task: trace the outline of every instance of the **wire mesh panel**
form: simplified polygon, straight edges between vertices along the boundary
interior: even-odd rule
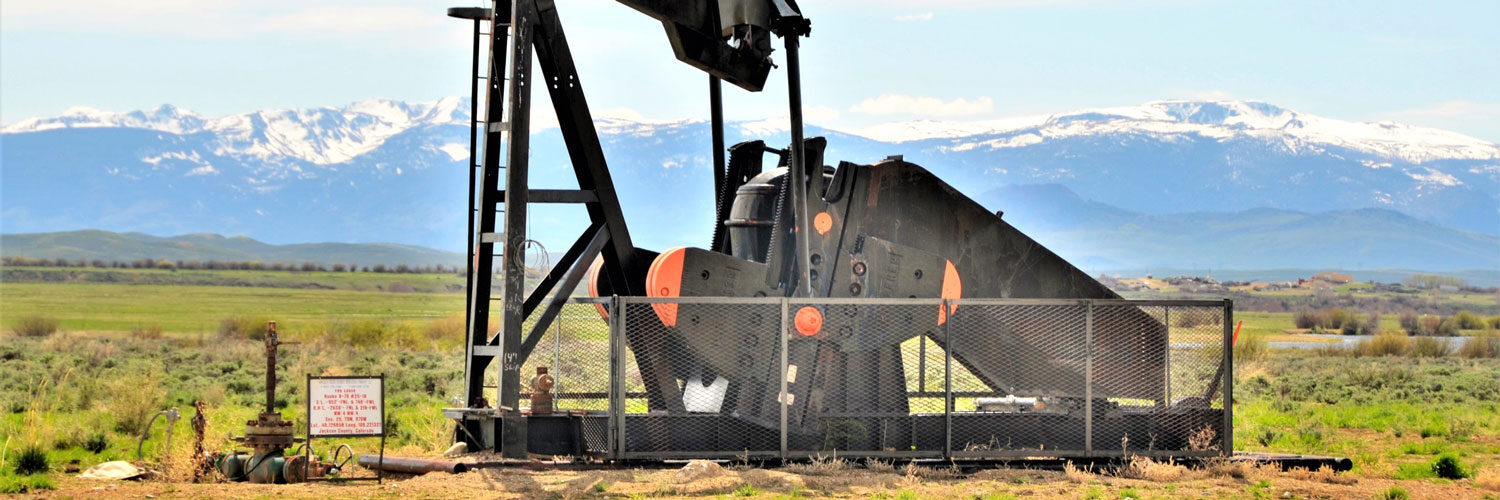
[[[1085,451],[1087,384],[1087,307],[1080,305],[995,305],[987,302],[956,303],[948,343],[953,353],[955,410],[951,447],[956,455],[973,457],[1056,454]]]
[[[584,427],[589,449],[626,459],[713,458],[826,455],[985,458],[1138,454],[1195,455],[1227,449],[1225,395],[1226,303],[1099,300],[1021,300],[684,298],[680,299],[616,298],[601,319],[595,304],[571,304],[550,337],[544,337],[527,363],[555,366],[559,410],[608,410]]]
[[[837,453],[843,455],[896,455],[939,456],[943,453],[946,429],[944,415],[947,388],[944,351],[931,339],[941,334],[939,300],[912,301],[794,299],[788,300],[787,424],[789,457]]]
[[[589,304],[577,303],[567,305],[556,320],[553,339],[544,339],[533,353],[532,362],[539,356],[553,362],[555,407],[559,410],[607,411],[610,374],[608,304]]]
[[[1224,354],[1222,339],[1224,308],[1218,307],[1112,305],[1093,305],[1091,319],[1093,351],[1092,368],[1092,448],[1098,454],[1161,454],[1184,455],[1189,451],[1209,452],[1223,431],[1222,406],[1211,403],[1220,384],[1215,382]]]
[[[626,402],[623,434],[625,454],[645,457],[779,455],[780,410],[778,406],[781,308],[774,300],[745,303],[703,300],[626,299],[624,321]]]

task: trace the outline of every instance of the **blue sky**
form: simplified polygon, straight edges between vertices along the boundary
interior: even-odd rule
[[[909,119],[976,120],[1067,111],[1085,107],[1133,105],[1156,99],[1214,97],[1261,100],[1304,112],[1357,121],[1389,120],[1446,128],[1500,143],[1500,1],[1440,2],[1306,2],[954,0],[804,0],[802,6],[815,29],[803,46],[805,100],[811,122],[838,128]],[[382,0],[308,2],[295,0],[102,0],[87,2],[7,0],[0,6],[0,122],[9,123],[29,116],[54,115],[75,104],[122,112],[170,103],[211,117],[266,108],[337,106],[367,98],[425,100],[467,93],[468,24],[442,16],[446,6],[477,4],[462,1]],[[610,0],[557,0],[591,104],[597,110],[624,108],[650,118],[706,117],[706,76],[674,60],[658,23]],[[777,70],[763,95],[727,92],[728,112],[733,119],[761,119],[785,112],[785,73]]]

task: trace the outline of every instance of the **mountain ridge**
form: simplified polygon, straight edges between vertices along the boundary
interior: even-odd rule
[[[464,253],[467,205],[467,100],[451,98],[422,104],[370,99],[339,107],[263,111],[210,119],[169,105],[129,116],[78,110],[67,119],[27,119],[2,129],[0,229],[13,233],[92,228],[160,234],[207,232],[250,234],[275,244],[299,241],[400,242]],[[1138,214],[1165,215],[1201,212],[1236,212],[1260,207],[1316,213],[1379,207],[1455,229],[1500,235],[1500,160],[1491,144],[1430,129],[1364,124],[1357,128],[1413,135],[1411,141],[1366,147],[1352,144],[1369,136],[1356,134],[1329,143],[1283,134],[1283,129],[1323,130],[1311,116],[1262,103],[1235,101],[1154,101],[1143,106],[1086,110],[1012,122],[1004,127],[903,142],[888,142],[810,125],[806,135],[828,137],[828,162],[874,163],[899,153],[974,199],[1001,186],[1057,183],[1085,198]],[[650,248],[702,244],[713,225],[708,124],[700,120],[648,120],[630,113],[605,111],[595,121],[634,240]],[[572,170],[558,129],[537,130],[532,137],[532,186],[539,188],[573,188]],[[534,206],[531,237],[561,249],[582,229],[578,207]],[[773,145],[786,140],[784,119],[728,123],[727,143],[763,138]],[[1411,148],[1428,144],[1450,144],[1417,154]],[[1013,217],[1033,208],[1005,207]]]

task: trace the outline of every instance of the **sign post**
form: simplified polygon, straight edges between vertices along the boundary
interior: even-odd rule
[[[377,436],[381,438],[379,467],[377,467],[377,481],[383,481],[383,465],[386,436],[385,428],[384,374],[375,377],[359,376],[307,376],[307,389],[306,396],[308,427],[307,449],[308,459],[304,461],[304,469],[310,464],[311,442],[314,437],[370,437]]]

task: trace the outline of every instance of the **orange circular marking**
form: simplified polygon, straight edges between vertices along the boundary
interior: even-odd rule
[[[819,212],[814,218],[814,229],[821,235],[826,234],[832,229],[833,221],[831,215],[826,212]]]
[[[819,333],[822,327],[823,319],[821,312],[817,308],[810,306],[805,306],[798,310],[794,318],[794,325],[798,333],[804,336],[813,336]]]
[[[671,249],[658,255],[649,268],[646,279],[647,293],[649,297],[680,297],[682,276],[686,249],[680,247]],[[668,327],[675,326],[677,317],[678,303],[653,303],[652,307],[663,324]]]

